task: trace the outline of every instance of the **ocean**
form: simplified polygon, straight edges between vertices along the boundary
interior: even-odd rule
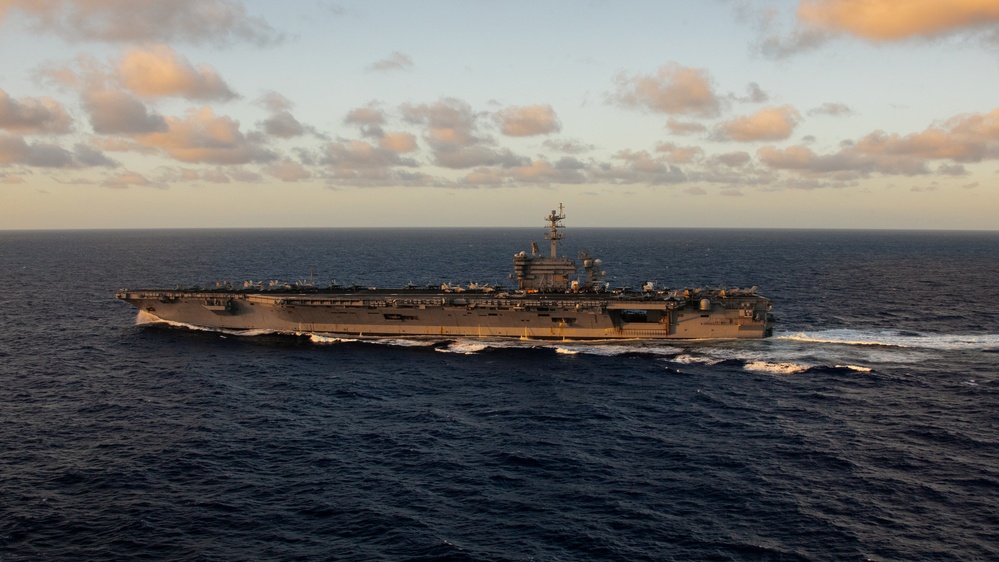
[[[513,254],[543,240],[542,229],[312,229],[300,230],[0,231],[0,560],[782,560],[998,560],[999,541],[999,233],[781,230],[568,229],[564,253],[584,248],[602,260],[611,286],[757,287],[775,302],[776,337],[758,341],[580,343],[494,340],[359,340],[272,334],[246,335],[161,327],[140,322],[134,308],[113,298],[117,289],[274,280],[388,286],[475,282],[507,285]]]

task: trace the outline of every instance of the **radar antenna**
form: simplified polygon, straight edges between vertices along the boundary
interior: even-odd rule
[[[551,214],[545,218],[550,224],[550,231],[545,236],[546,239],[551,241],[551,257],[555,259],[557,252],[557,242],[565,236],[557,230],[560,228],[564,228],[564,225],[559,222],[565,218],[563,206],[560,202],[558,212],[552,209]]]

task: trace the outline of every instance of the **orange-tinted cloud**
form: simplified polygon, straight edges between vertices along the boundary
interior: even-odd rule
[[[765,108],[752,115],[738,117],[719,125],[717,133],[720,138],[746,142],[783,140],[790,136],[794,128],[802,120],[800,115],[792,106],[786,105],[785,106]]]
[[[928,159],[949,159],[959,162],[977,162],[986,159],[999,158],[999,108],[987,114],[969,114],[953,117],[937,127],[932,127],[920,132],[903,136],[878,132],[871,133],[859,141],[853,149],[860,153],[874,156],[903,155]]]
[[[792,170],[810,174],[849,173],[864,175],[872,173],[910,175],[927,174],[931,172],[931,163],[936,160],[946,160],[958,163],[970,163],[999,158],[999,109],[986,114],[960,115],[920,132],[906,135],[888,134],[881,131],[872,132],[854,143],[847,143],[837,152],[825,155],[817,154],[807,147],[799,145],[780,149],[770,146],[759,149],[757,153],[762,163],[773,169]],[[960,175],[964,170],[949,164],[938,168],[938,173]]]
[[[370,104],[363,107],[359,107],[349,111],[344,120],[345,123],[366,126],[379,126],[385,124],[385,116],[384,111],[375,104]]]
[[[592,179],[605,182],[626,184],[643,183],[650,185],[658,185],[678,183],[687,181],[687,176],[679,166],[669,164],[664,157],[656,157],[646,151],[621,150],[614,154],[612,159],[622,164],[604,164],[594,167],[591,172]]]
[[[859,167],[857,161],[841,153],[833,156],[820,156],[807,147],[798,145],[780,149],[772,146],[768,146],[758,149],[757,154],[762,162],[771,168],[815,172],[828,172],[855,169]]]
[[[468,103],[454,98],[446,98],[432,104],[404,104],[401,109],[404,118],[408,123],[426,126],[423,138],[433,151],[434,161],[439,166],[454,169],[473,168],[483,166],[497,166],[510,167],[526,165],[528,159],[518,156],[508,149],[494,147],[492,139],[478,135],[478,119],[480,115],[474,112]]]
[[[273,161],[277,155],[260,145],[259,139],[249,137],[241,132],[238,122],[227,116],[216,116],[210,108],[205,107],[189,113],[185,118],[167,117],[165,120],[167,127],[165,131],[151,133],[136,136],[137,141],[145,146],[160,149],[174,159],[185,162],[200,162],[220,164],[237,164]]]
[[[4,0],[0,4],[0,21],[18,16],[27,21],[30,28],[36,31],[52,33],[71,41],[147,42],[186,41],[197,43],[228,44],[237,40],[263,44],[279,40],[279,36],[264,20],[248,15],[243,4],[233,0]]]
[[[563,159],[553,164],[539,159],[526,166],[516,167],[511,170],[511,176],[522,183],[548,184],[552,183],[567,184],[578,184],[586,181],[582,168],[574,165],[565,165],[569,162],[578,163],[575,159]]]
[[[845,148],[836,153],[825,155],[816,154],[809,148],[799,145],[781,149],[770,146],[759,149],[756,154],[764,164],[771,168],[797,171],[802,173],[832,176],[843,175],[856,177],[869,175],[874,172],[889,175],[917,175],[929,173],[925,160],[905,154],[872,155],[857,151],[850,147]]]
[[[973,28],[999,24],[999,3],[992,0],[801,0],[797,13],[799,20],[810,26],[823,30],[846,33],[874,41],[892,41],[916,37],[931,37],[967,28]]]
[[[452,150],[477,144],[483,140],[475,135],[477,127],[477,116],[468,103],[454,98],[446,98],[432,104],[404,104],[401,108],[404,117],[409,123],[426,125],[427,129],[425,135],[426,140],[433,148],[441,150]]]
[[[706,70],[684,67],[672,62],[659,68],[655,74],[630,76],[623,73],[614,78],[619,88],[613,98],[624,106],[635,107],[659,113],[674,114],[690,114],[706,116],[713,116],[718,113],[720,106],[719,100],[713,89],[712,82]]]
[[[375,146],[367,142],[359,140],[328,143],[326,147],[326,162],[336,168],[356,170],[361,169],[387,168],[397,166],[412,166],[416,164],[409,160],[402,159],[397,152],[389,149]]]
[[[510,136],[528,136],[550,134],[561,130],[561,125],[551,105],[529,105],[531,106],[509,107],[495,114],[495,118],[500,127],[503,134]]]
[[[702,148],[694,146],[685,146],[687,147],[677,146],[672,143],[663,143],[656,146],[656,152],[663,153],[667,162],[675,164],[687,164],[699,159],[703,156],[704,152]]]
[[[386,123],[386,118],[384,110],[380,108],[378,102],[372,102],[365,106],[356,108],[348,112],[344,119],[344,123],[359,126],[361,130],[362,136],[368,137],[379,138],[385,134],[382,125]]]
[[[133,49],[124,56],[118,66],[118,76],[122,85],[138,95],[147,96],[177,96],[198,100],[228,100],[237,96],[215,70],[203,65],[197,68],[169,47],[162,45],[142,49]]]
[[[26,134],[39,133],[66,133],[72,129],[72,120],[68,113],[61,104],[49,98],[26,98],[16,99],[9,96],[4,90],[0,89],[0,129]]]
[[[383,135],[379,141],[379,145],[383,148],[399,153],[413,152],[418,149],[415,136],[409,133],[403,132],[391,132]]]

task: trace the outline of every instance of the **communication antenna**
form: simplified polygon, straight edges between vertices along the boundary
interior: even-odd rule
[[[557,251],[557,242],[565,236],[557,230],[560,228],[564,228],[564,225],[559,222],[565,218],[563,206],[560,202],[558,212],[552,209],[551,214],[545,218],[550,224],[550,231],[545,236],[546,239],[551,241],[551,257],[555,259]]]

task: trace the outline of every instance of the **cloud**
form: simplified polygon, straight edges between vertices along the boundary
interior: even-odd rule
[[[107,157],[100,151],[90,146],[80,143],[74,146],[74,155],[76,159],[82,166],[87,166],[117,167],[119,163]]]
[[[253,183],[261,181],[263,178],[260,174],[237,167],[229,170],[229,175],[237,181],[245,183]]]
[[[165,168],[161,170],[160,180],[165,183],[184,182],[194,182],[201,178],[201,174],[196,170],[188,168]]]
[[[350,110],[344,119],[344,123],[365,126],[380,126],[385,124],[386,120],[384,111],[378,107],[376,103],[372,103],[366,106],[357,108]]]
[[[801,121],[801,116],[792,106],[784,105],[785,106],[765,108],[752,115],[735,118],[719,125],[716,131],[716,136],[721,139],[740,141],[745,142],[783,140],[790,136],[794,128]]]
[[[827,31],[845,33],[872,41],[894,41],[918,37],[932,37],[969,29],[978,29],[999,24],[999,4],[992,0],[908,0],[901,2],[894,0],[801,0],[797,14],[799,21],[808,26]]]
[[[385,148],[375,146],[367,142],[359,140],[352,140],[339,142],[331,142],[326,145],[324,162],[336,168],[352,170],[387,168],[397,166],[416,166],[415,162],[401,158],[396,151]]]
[[[48,143],[28,143],[21,137],[5,135],[0,135],[0,164],[21,164],[35,167],[50,168],[70,168],[77,165],[70,152],[56,145]]]
[[[833,154],[823,155],[817,154],[807,147],[799,145],[780,149],[770,146],[761,148],[756,152],[763,164],[773,169],[790,170],[812,175],[828,175],[839,179],[863,177],[876,173],[887,175],[905,175],[910,176],[928,174],[929,170],[925,159],[902,153],[887,153],[873,154],[858,148],[858,145],[850,145]]]
[[[775,59],[784,59],[799,53],[815,49],[826,43],[832,37],[829,33],[814,29],[807,29],[797,28],[789,36],[783,37],[773,32],[765,34],[756,47],[759,52],[765,56]]]
[[[579,154],[593,150],[596,146],[587,144],[575,139],[548,139],[542,143],[545,148],[557,152],[568,154]]]
[[[495,114],[494,117],[504,135],[511,136],[531,136],[555,133],[561,131],[561,125],[551,105],[529,105],[531,106],[510,107],[502,110]]]
[[[654,112],[675,115],[686,114],[690,115],[713,116],[719,114],[720,102],[712,87],[712,82],[706,70],[684,67],[672,62],[659,68],[655,74],[643,75],[629,75],[622,73],[615,77],[618,88],[612,99],[623,106],[638,108]]]
[[[650,185],[657,185],[672,184],[684,182],[688,179],[682,169],[677,166],[669,164],[664,157],[656,157],[645,151],[622,150],[614,154],[612,158],[622,164],[602,163],[592,169],[592,178],[599,181],[624,184],[637,183],[644,183]]]
[[[229,44],[239,41],[246,41],[260,45],[274,42],[282,38],[263,19],[249,16],[243,4],[234,0],[3,0],[0,4],[0,21],[17,16],[27,21],[29,28],[37,32],[51,33],[70,41],[95,41],[139,43],[185,41],[196,44]]]
[[[393,52],[389,57],[375,62],[367,67],[368,71],[381,72],[386,72],[398,70],[407,70],[413,67],[413,61],[409,56],[399,52]]]
[[[266,135],[286,139],[303,135],[308,133],[320,138],[327,138],[318,132],[313,127],[305,125],[295,118],[290,111],[293,106],[292,102],[277,92],[267,91],[254,102],[272,112],[267,119],[257,122],[257,126],[261,128]]]
[[[431,147],[436,165],[447,168],[458,169],[491,166],[513,167],[526,165],[530,160],[515,154],[508,149],[492,147],[492,139],[478,135],[478,122],[479,117],[466,102],[452,98],[446,98],[432,104],[404,104],[401,108],[404,120],[412,124],[425,126],[424,141]]]
[[[427,127],[425,135],[427,142],[436,149],[455,149],[476,144],[484,140],[475,136],[477,116],[468,103],[454,98],[446,98],[431,104],[404,104],[401,108],[404,119],[410,123],[423,125]]]
[[[282,138],[290,138],[303,135],[311,130],[301,123],[289,112],[284,109],[275,113],[263,121],[258,123],[263,129],[266,134]]]
[[[355,186],[410,185],[427,185],[433,183],[434,179],[421,172],[408,172],[404,168],[417,168],[416,160],[401,157],[396,151],[374,145],[362,140],[348,140],[327,143],[320,163],[328,166],[329,173],[323,174],[329,184],[343,184]]]
[[[345,123],[360,126],[362,136],[377,139],[380,147],[397,153],[413,152],[418,148],[415,135],[407,132],[386,132],[382,127],[387,121],[385,111],[374,101],[365,106],[356,108],[350,111],[344,119]]]
[[[256,101],[256,103],[272,112],[276,112],[290,110],[293,106],[292,102],[279,93],[272,90],[270,90],[261,95]]]
[[[90,123],[96,133],[103,134],[141,134],[167,130],[167,123],[162,116],[150,113],[145,105],[127,92],[114,90],[97,89],[84,92],[83,97],[83,106],[90,116]]]
[[[350,110],[344,119],[344,124],[356,125],[360,127],[362,136],[369,137],[380,138],[385,134],[382,127],[386,122],[386,118],[385,111],[379,106],[378,102],[372,101],[368,105]]]
[[[140,49],[133,49],[124,56],[118,66],[118,76],[122,85],[136,94],[144,96],[177,96],[197,100],[229,100],[237,97],[223,79],[210,67],[203,65],[197,68],[169,47],[161,45]]]
[[[215,116],[211,108],[205,107],[192,111],[184,118],[168,117],[165,120],[167,126],[165,131],[155,132],[135,136],[139,143],[145,146],[160,149],[174,159],[185,162],[201,162],[227,165],[254,162],[268,162],[277,158],[276,154],[260,145],[261,139],[245,135],[240,131],[238,122],[227,116]]]
[[[397,153],[403,153],[412,152],[418,149],[415,136],[409,133],[403,132],[386,133],[380,138],[379,145],[383,148],[390,150]]]
[[[808,115],[818,115],[845,116],[853,115],[856,113],[848,107],[850,106],[839,103],[827,102],[819,106],[808,111]]]
[[[470,146],[452,149],[443,149],[435,151],[435,164],[446,168],[459,169],[470,168],[480,166],[498,166],[510,168],[527,164],[529,159],[515,154],[511,150],[504,148],[496,148],[485,146]]]
[[[835,37],[845,35],[856,37],[872,42],[886,42],[934,38],[962,34],[982,34],[986,41],[994,41],[999,25],[999,5],[993,0],[799,0],[794,28],[786,35],[774,30],[777,19],[772,10],[762,8],[757,11],[763,33],[757,48],[765,55],[776,58],[782,58],[819,47]]]
[[[967,114],[954,117],[937,126],[928,128],[924,131],[903,136],[896,134],[887,134],[877,131],[866,136],[857,143],[853,150],[860,153],[875,156],[908,156],[926,159],[948,159],[958,162],[977,162],[987,159],[999,158],[999,108],[987,114]]]
[[[507,168],[485,167],[479,167],[470,172],[462,179],[461,183],[467,185],[489,186],[516,185],[580,184],[587,181],[587,176],[581,171],[585,166],[580,162],[571,158],[563,158],[554,165],[546,160],[536,160],[520,165]]]
[[[72,118],[61,104],[49,98],[26,98],[16,99],[9,96],[4,90],[0,89],[0,129],[26,134],[39,133],[66,133],[72,130]]]
[[[756,82],[750,82],[747,87],[747,95],[743,97],[733,96],[734,99],[741,102],[752,103],[764,103],[770,100],[770,95],[764,92]]]
[[[715,159],[725,165],[731,167],[737,167],[745,165],[751,160],[751,156],[747,152],[741,151],[737,151],[716,155]]]
[[[152,182],[142,175],[135,172],[123,172],[125,173],[110,177],[101,182],[106,187],[117,189],[125,189],[131,186],[148,187],[165,187],[160,184]]]
[[[302,180],[308,179],[313,175],[301,164],[289,159],[285,159],[274,163],[265,168],[267,173],[285,182],[296,182]]]
[[[64,169],[88,167],[114,167],[119,166],[117,162],[107,157],[99,150],[81,143],[76,144],[72,152],[57,145],[49,143],[28,143],[21,137],[4,135],[0,135],[0,164],[18,164],[42,168],[60,168]]]
[[[952,176],[965,176],[970,174],[963,164],[942,164],[936,170],[937,174]]]
[[[693,162],[699,159],[703,156],[704,152],[702,148],[693,146],[679,147],[672,143],[663,143],[656,146],[656,152],[663,153],[667,162],[675,164],[684,164]]]
[[[205,182],[217,184],[229,184],[234,180],[246,183],[258,182],[263,178],[260,174],[243,169],[238,166],[228,166],[224,169],[218,167],[201,171],[189,168],[165,168],[156,183],[163,185],[178,182]]]
[[[672,133],[678,135],[687,135],[707,132],[707,127],[702,124],[694,122],[688,122],[680,121],[671,117],[667,122],[666,128]]]
[[[763,147],[757,150],[757,155],[764,164],[775,169],[803,171],[818,173],[822,173],[857,170],[866,172],[870,170],[870,164],[857,158],[855,154],[843,150],[837,154],[821,156],[804,146],[799,145],[780,149],[770,146]]]

